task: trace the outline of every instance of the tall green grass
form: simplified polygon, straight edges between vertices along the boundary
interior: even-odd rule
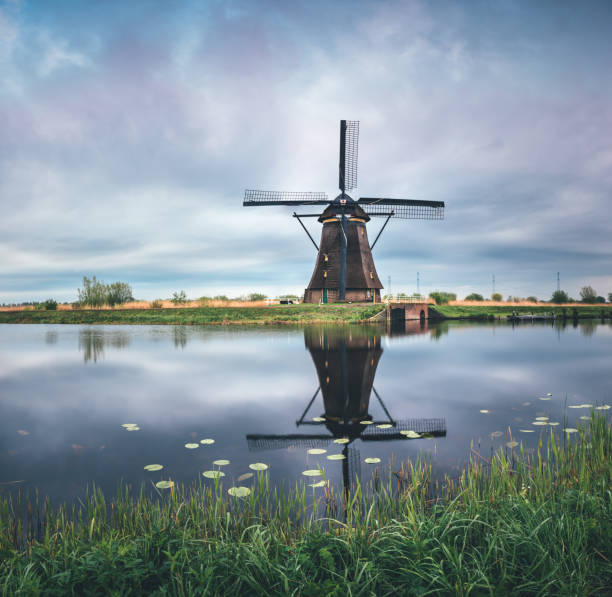
[[[250,496],[244,499],[230,498],[220,481],[213,487],[178,487],[156,498],[143,491],[135,496],[125,487],[109,501],[94,488],[79,507],[52,509],[47,502],[19,497],[0,500],[0,590],[3,595],[146,595],[567,595],[607,595],[612,585],[612,431],[605,417],[594,413],[587,428],[572,436],[545,432],[534,454],[504,448],[488,458],[473,449],[469,465],[456,477],[437,482],[430,460],[420,459],[383,472],[364,488],[357,483],[346,496],[327,487],[322,493],[302,487],[272,489],[265,473],[258,473]]]

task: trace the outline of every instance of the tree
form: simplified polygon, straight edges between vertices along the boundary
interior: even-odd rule
[[[570,302],[568,295],[565,291],[561,290],[557,290],[555,291],[554,291],[551,298],[551,302],[554,303],[558,304],[562,304]]]
[[[612,293],[608,293],[608,302],[612,303]]]
[[[47,299],[43,304],[44,309],[47,310],[57,310],[57,308],[58,302],[53,299]]]
[[[529,302],[533,302],[536,303],[538,302],[538,298],[534,296],[529,296],[525,299]]]
[[[456,300],[457,296],[455,293],[438,291],[434,291],[429,293],[429,297],[433,299],[437,305],[442,305],[446,304],[450,301]]]
[[[581,301],[585,303],[595,303],[597,298],[597,294],[595,290],[590,286],[582,287],[580,291]]]
[[[112,306],[125,303],[133,300],[132,289],[129,284],[122,282],[116,282],[106,286],[106,301],[108,305]]]
[[[253,302],[258,301],[262,301],[266,299],[267,299],[267,295],[260,293],[251,293],[247,296],[248,300]]]
[[[501,294],[499,293],[494,293],[491,295],[491,299],[492,301],[496,301],[498,302],[503,300],[503,298]]]
[[[484,299],[482,295],[477,293],[472,293],[468,295],[467,295],[464,300],[469,301],[483,301]]]
[[[106,291],[104,283],[98,281],[95,275],[90,279],[84,276],[83,279],[83,288],[78,290],[78,301],[80,305],[95,308],[101,308],[106,302]]]

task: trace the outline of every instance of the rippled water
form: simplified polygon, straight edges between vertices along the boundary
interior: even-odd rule
[[[419,451],[434,453],[438,470],[452,473],[468,459],[471,441],[479,442],[484,453],[512,439],[522,441],[529,450],[550,427],[532,425],[536,417],[549,417],[549,422],[575,427],[587,409],[567,409],[566,405],[611,403],[612,326],[590,323],[574,326],[447,323],[411,326],[392,335],[376,327],[247,328],[226,327],[0,325],[0,492],[37,488],[55,500],[76,500],[93,481],[110,495],[122,481],[136,487],[165,479],[188,483],[202,479],[201,472],[215,468],[212,463],[219,458],[231,461],[223,467],[228,484],[247,471],[249,463],[267,463],[273,484],[313,482],[300,473],[321,466],[334,484],[350,483],[355,474],[368,480],[376,468],[414,458]],[[432,438],[408,439],[400,431],[430,432]],[[155,462],[165,466],[161,471],[149,472],[142,468]],[[322,455],[306,454],[313,446],[328,450]],[[128,432],[121,424],[138,423],[138,431]],[[327,460],[330,454],[345,454],[345,460]],[[382,459],[378,465],[364,463],[371,456]],[[215,444],[200,445],[202,438],[214,438]],[[349,438],[349,444],[332,443],[337,438]],[[200,447],[190,450],[183,446],[196,442]]]

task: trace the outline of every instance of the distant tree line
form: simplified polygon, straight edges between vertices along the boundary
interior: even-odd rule
[[[94,276],[90,279],[87,277],[83,277],[83,288],[78,289],[78,306],[86,306],[94,308],[100,308],[107,305],[111,307],[134,300],[131,286],[124,282],[115,282],[111,284],[105,284]]]

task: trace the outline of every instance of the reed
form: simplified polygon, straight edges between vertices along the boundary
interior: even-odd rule
[[[551,431],[542,434],[536,453],[528,454],[520,448],[500,450],[488,459],[473,447],[469,464],[458,476],[437,482],[430,459],[421,458],[382,470],[366,487],[356,483],[347,497],[337,494],[331,486],[318,491],[303,486],[272,488],[264,471],[256,475],[248,498],[231,498],[219,480],[212,486],[177,486],[160,495],[123,487],[109,501],[94,487],[80,505],[55,509],[36,495],[30,500],[20,495],[0,499],[0,590],[3,595],[96,595],[100,594],[241,595],[434,595],[604,595],[612,585],[612,429],[604,416],[593,411],[589,425],[572,436]]]

